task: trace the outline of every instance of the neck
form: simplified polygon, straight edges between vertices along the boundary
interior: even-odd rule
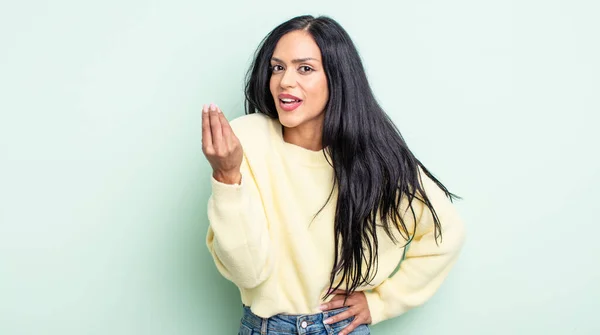
[[[282,127],[283,133],[283,138],[285,142],[299,146],[312,151],[318,151],[322,150],[322,124],[317,127],[311,124],[305,124],[292,128]]]

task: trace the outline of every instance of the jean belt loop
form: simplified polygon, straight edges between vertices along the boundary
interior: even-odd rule
[[[267,331],[268,319],[266,318],[260,318],[262,319],[261,326],[261,335],[267,335]]]

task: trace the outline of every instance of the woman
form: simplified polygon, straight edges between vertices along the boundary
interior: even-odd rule
[[[244,308],[239,334],[369,334],[369,326],[399,315],[429,299],[439,287],[456,260],[464,240],[464,227],[451,202],[454,196],[411,153],[401,135],[376,101],[370,88],[358,53],[349,36],[337,22],[327,17],[299,16],[279,25],[262,41],[248,74],[246,89],[246,115],[228,122],[218,107],[212,104],[203,108],[203,151],[212,167],[212,194],[208,203],[209,226],[207,244],[220,273],[239,287]]]

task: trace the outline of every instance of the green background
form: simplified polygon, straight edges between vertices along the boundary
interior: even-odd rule
[[[201,106],[206,103],[219,103],[229,119],[243,115],[243,77],[256,45],[272,27],[293,16],[304,13],[332,15],[348,30],[359,48],[377,99],[398,125],[413,151],[451,190],[466,198],[457,204],[469,231],[462,257],[437,295],[423,307],[374,327],[372,334],[600,334],[596,312],[600,306],[600,221],[596,215],[600,198],[599,120],[600,64],[598,1],[339,1],[100,1],[57,1],[3,1],[0,13],[0,335],[33,334],[236,334],[240,313],[239,292],[218,274],[205,246],[210,169],[201,152]]]

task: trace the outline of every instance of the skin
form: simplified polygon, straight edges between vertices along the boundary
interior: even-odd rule
[[[231,128],[229,123],[218,106],[211,103],[210,106],[204,104],[202,115],[202,149],[213,170],[213,178],[220,182],[228,184],[239,184],[242,178],[240,170],[243,156],[243,150],[239,140]]]
[[[344,306],[344,300],[347,296],[347,292],[342,290],[337,290],[333,292],[336,295],[327,303],[321,305],[320,309],[324,311],[348,306],[349,308],[345,311],[323,321],[326,324],[332,324],[349,318],[354,317],[353,321],[338,334],[340,335],[347,335],[357,327],[363,324],[370,324],[372,321],[366,298],[364,292],[356,292],[348,296]]]
[[[280,122],[284,128],[284,141],[311,150],[322,150],[321,140],[324,117],[324,111],[329,95],[326,75],[322,65],[320,50],[312,37],[304,31],[294,31],[285,35],[278,41],[271,60],[272,74],[270,81],[270,90],[276,106]],[[217,181],[228,184],[240,184],[242,177],[240,171],[243,154],[243,150],[239,140],[218,106],[212,104],[203,106],[202,119],[202,149],[213,170],[213,176]],[[330,301],[319,307],[323,311],[349,306],[348,310],[323,321],[328,325],[353,317],[353,322],[341,331],[338,335],[349,335],[358,325],[371,323],[371,317],[366,298],[363,292],[356,292],[348,297],[344,306],[347,291],[337,290]],[[292,112],[287,112],[280,107],[278,94],[291,94],[303,100],[302,104]]]
[[[322,64],[320,50],[313,38],[306,31],[295,31],[282,36],[275,48],[271,61],[272,74],[270,80],[270,90],[275,103],[279,119],[284,128],[284,141],[312,150],[321,150],[322,127],[324,120],[324,111],[329,95],[327,79]],[[280,105],[279,94],[290,94],[302,100],[302,104],[294,110],[290,112],[283,110]]]

